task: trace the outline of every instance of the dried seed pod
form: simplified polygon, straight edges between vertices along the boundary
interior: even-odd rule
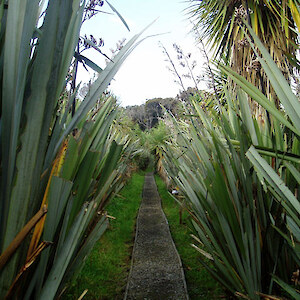
[[[245,38],[241,39],[241,40],[237,42],[238,46],[238,50],[240,50],[244,48],[249,47],[249,42],[247,38]]]
[[[299,283],[299,279],[300,273],[299,269],[294,272],[293,273],[291,281],[294,282],[295,285],[298,285]]]
[[[242,6],[244,5],[240,5],[239,8],[235,8],[235,21],[239,24],[240,24],[246,19],[247,15],[247,10]]]

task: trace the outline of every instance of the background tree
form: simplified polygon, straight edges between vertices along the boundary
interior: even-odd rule
[[[282,1],[253,0],[249,1],[240,0],[228,0],[224,1],[206,0],[203,1],[191,0],[190,12],[191,16],[196,22],[195,28],[199,29],[200,38],[210,43],[211,47],[215,52],[215,57],[219,59],[223,59],[237,72],[248,80],[255,84],[265,95],[271,95],[276,98],[267,78],[258,61],[254,52],[245,36],[242,21],[245,19],[269,51],[274,60],[285,75],[289,79],[293,71],[292,64],[295,58],[298,41],[296,31],[299,18],[298,0]]]
[[[129,106],[124,109],[124,112],[136,125],[137,123],[142,131],[148,130],[154,127],[158,124],[159,120],[163,120],[165,118],[165,114],[164,109],[169,112],[177,118],[181,113],[180,97],[178,96],[175,98],[154,98],[146,101],[146,103],[141,105]]]

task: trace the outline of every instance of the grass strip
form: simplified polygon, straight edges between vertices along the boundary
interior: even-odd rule
[[[120,197],[115,197],[106,208],[108,215],[115,217],[116,219],[110,221],[110,226],[101,239],[96,244],[93,249],[84,266],[78,276],[71,281],[70,285],[62,299],[77,299],[87,288],[88,292],[84,298],[85,300],[94,299],[123,299],[130,266],[132,249],[134,240],[134,231],[138,209],[140,205],[144,180],[144,173],[135,173],[120,193]]]
[[[172,197],[168,192],[164,183],[158,175],[155,175],[155,179],[162,202],[163,209],[168,221],[172,237],[182,261],[189,295],[191,300],[201,299],[205,300],[220,299],[224,293],[217,281],[211,277],[210,273],[205,269],[199,261],[200,257],[202,259],[196,250],[190,246],[194,241],[190,234],[195,234],[187,212],[185,211],[182,212],[182,224],[180,224],[180,206]]]

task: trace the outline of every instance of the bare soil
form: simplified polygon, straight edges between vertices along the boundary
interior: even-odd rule
[[[189,299],[187,292],[185,279],[181,261],[172,239],[167,221],[161,206],[161,200],[158,193],[156,184],[152,173],[146,174],[143,192],[143,198],[137,219],[136,234],[132,257],[132,262],[124,300],[130,300],[132,299],[141,300],[177,299],[175,300]]]

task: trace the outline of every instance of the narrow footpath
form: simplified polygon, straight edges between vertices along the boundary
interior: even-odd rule
[[[138,214],[135,240],[132,258],[132,263],[124,300],[139,299],[148,300],[171,299],[181,300],[182,299],[189,299],[188,297],[185,279],[181,261],[172,239],[167,221],[161,206],[161,200],[159,196],[153,174],[150,173],[145,176],[145,181],[143,191],[143,199]]]

